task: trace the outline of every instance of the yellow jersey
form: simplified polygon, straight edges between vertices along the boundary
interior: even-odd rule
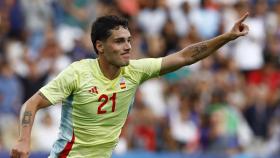
[[[99,66],[98,59],[86,59],[79,61],[73,63],[62,72],[52,81],[40,89],[40,91],[52,104],[56,104],[62,101],[62,110],[60,128],[59,138],[54,144],[49,157],[52,158],[58,157],[89,158],[107,158],[111,157],[112,152],[116,145],[123,126],[134,101],[134,96],[138,86],[145,81],[151,78],[159,76],[161,66],[162,58],[145,58],[147,59],[131,60],[130,61],[129,65],[121,68],[121,72],[115,79],[111,80],[105,77],[101,71]]]

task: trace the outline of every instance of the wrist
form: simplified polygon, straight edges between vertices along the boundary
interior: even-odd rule
[[[225,39],[226,41],[230,41],[234,40],[239,36],[235,36],[237,35],[231,32],[228,32],[223,35],[225,35]]]

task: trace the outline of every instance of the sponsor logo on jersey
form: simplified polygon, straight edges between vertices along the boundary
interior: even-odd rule
[[[88,91],[93,94],[94,93],[98,94],[98,91],[96,86],[92,86],[94,87],[91,87],[90,91],[89,89]]]

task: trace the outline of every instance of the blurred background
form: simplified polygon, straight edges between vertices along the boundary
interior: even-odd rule
[[[280,5],[280,1],[276,0],[0,0],[0,158],[8,157],[8,153],[18,136],[18,118],[20,109],[23,103],[38,90],[72,62],[86,58],[96,58],[90,38],[90,28],[92,23],[97,17],[108,14],[120,15],[129,19],[130,29],[133,39],[132,43],[134,59],[149,57],[161,57],[175,52],[193,43],[208,39],[230,30],[236,20],[243,14],[249,10],[250,15],[245,22],[251,28],[248,35],[226,45],[213,55],[199,62],[181,69],[173,73],[146,82],[137,90],[134,106],[123,129],[119,143],[114,152],[113,158],[133,158],[137,157],[154,158],[162,157],[175,158],[179,157],[216,158],[220,157],[265,158],[280,158]],[[53,143],[57,137],[60,120],[60,105],[38,111],[32,133],[32,157],[47,157]]]

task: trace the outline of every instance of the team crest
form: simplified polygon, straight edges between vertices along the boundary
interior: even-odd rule
[[[122,89],[126,89],[126,81],[124,77],[121,77],[120,82],[120,88]]]

